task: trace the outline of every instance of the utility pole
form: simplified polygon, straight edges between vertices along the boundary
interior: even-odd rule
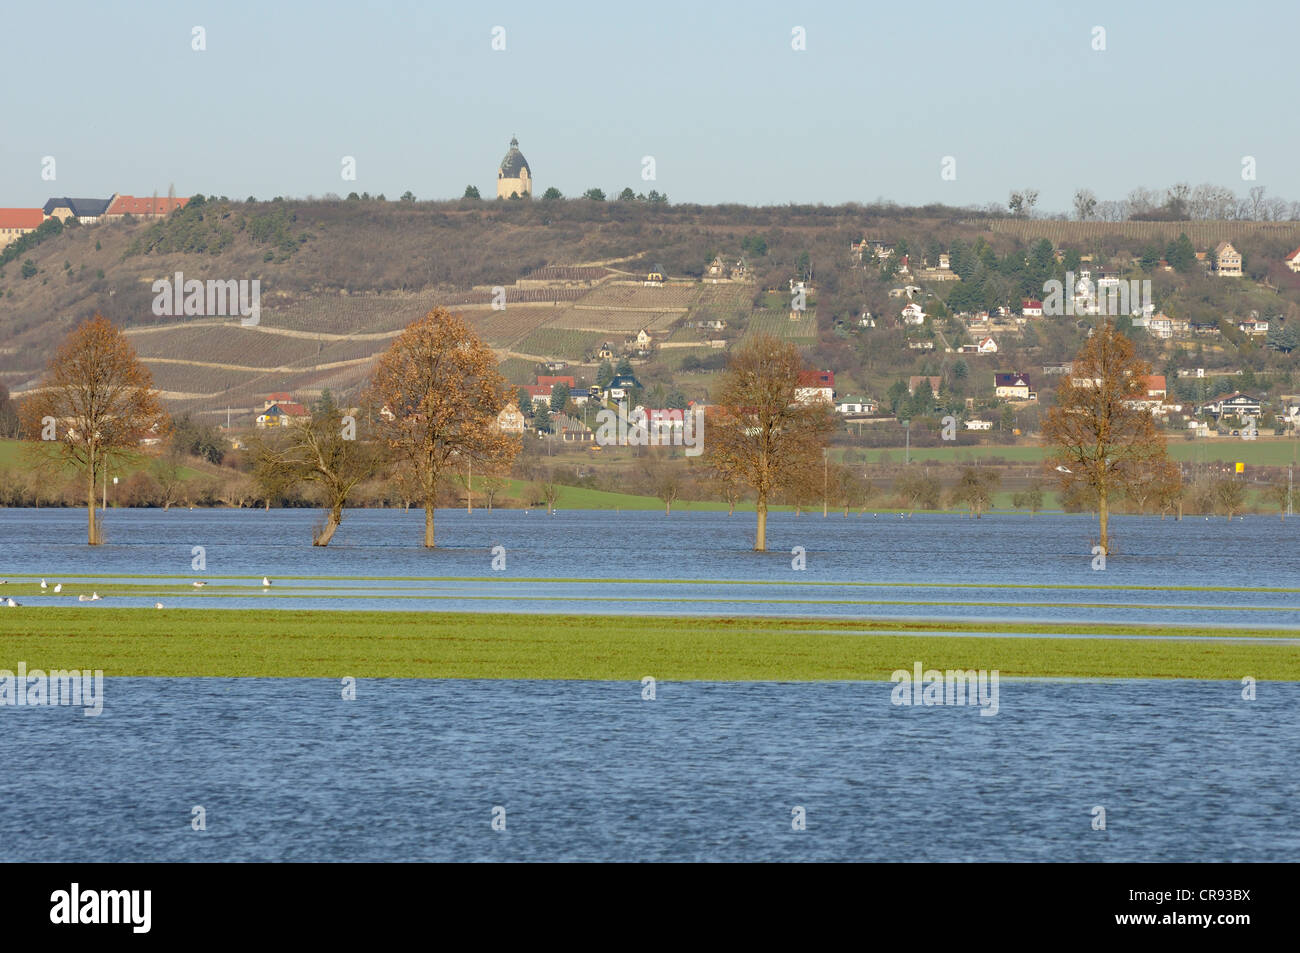
[[[905,465],[910,465],[910,419],[902,421],[905,429]]]

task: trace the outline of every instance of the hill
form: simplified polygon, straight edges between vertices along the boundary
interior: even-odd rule
[[[272,391],[288,391],[306,400],[325,388],[347,397],[359,390],[375,358],[405,325],[438,304],[460,311],[497,353],[513,382],[529,383],[540,361],[564,361],[590,379],[606,342],[617,352],[642,328],[655,340],[637,374],[650,386],[680,387],[690,397],[706,397],[719,347],[761,330],[787,336],[806,349],[810,361],[845,375],[838,389],[883,395],[891,379],[908,372],[937,373],[941,357],[911,351],[896,319],[868,336],[854,326],[861,311],[890,312],[889,288],[903,281],[891,270],[866,269],[848,253],[850,244],[868,236],[909,248],[917,265],[944,249],[967,248],[990,275],[974,297],[1017,305],[1042,279],[1015,270],[1041,238],[1095,261],[1128,260],[1187,231],[1200,246],[1227,237],[1240,245],[1254,278],[1230,298],[1225,287],[1201,288],[1194,277],[1157,275],[1158,294],[1171,304],[1211,313],[1265,309],[1284,315],[1300,301],[1300,277],[1291,282],[1279,259],[1300,241],[1300,222],[1082,222],[996,218],[969,210],[880,206],[711,207],[581,200],[494,202],[283,201],[243,202],[200,196],[165,220],[66,227],[22,248],[0,267],[0,379],[18,394],[35,383],[58,340],[96,310],[125,328],[175,412],[248,414]],[[245,328],[236,317],[155,315],[153,283],[180,274],[189,279],[259,281],[260,323]],[[1071,332],[1043,334],[998,359],[1001,364],[1066,359],[1079,339]],[[742,280],[703,281],[713,257],[746,263]],[[805,312],[789,311],[788,282],[800,276],[816,285]],[[926,312],[943,315],[942,300],[971,281],[932,286],[937,305]],[[669,280],[649,287],[644,276],[661,264]],[[937,343],[954,347],[962,337],[951,329]]]

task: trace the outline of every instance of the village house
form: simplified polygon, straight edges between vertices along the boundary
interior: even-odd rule
[[[526,427],[526,418],[519,408],[517,403],[512,400],[497,414],[497,426],[503,433],[522,434]]]
[[[859,397],[843,397],[836,402],[836,412],[842,415],[872,415],[876,413],[878,406],[877,402],[869,398]]]
[[[795,394],[796,401],[801,404],[823,403],[832,404],[834,397],[834,373],[829,370],[814,370],[799,373]]]
[[[549,406],[550,401],[552,394],[552,386],[548,384],[544,385],[537,384],[533,385],[522,385],[520,389],[525,392],[534,406],[544,404]]]
[[[1258,416],[1262,409],[1262,402],[1258,399],[1237,391],[1229,395],[1218,397],[1196,409],[1197,416],[1209,415],[1217,420],[1221,418],[1234,416],[1240,419],[1243,415],[1250,416]]]
[[[987,431],[992,429],[992,421],[980,419],[969,419],[964,422],[965,429],[975,431]]]
[[[1036,392],[1033,392],[1029,376],[1016,373],[994,373],[995,394],[997,397],[1012,400],[1032,401],[1037,399]]]
[[[1238,330],[1250,336],[1266,336],[1269,329],[1269,322],[1264,320],[1252,319],[1245,319],[1237,323]]]
[[[632,390],[641,388],[640,382],[632,375],[616,375],[611,380],[605,391],[605,398],[617,401],[626,400]]]
[[[1221,241],[1214,250],[1215,273],[1220,276],[1240,277],[1242,273],[1242,257],[1228,241]]]
[[[1026,317],[1043,317],[1044,314],[1042,301],[1033,299],[1027,299],[1022,302],[1022,315]]]
[[[902,309],[901,314],[904,325],[922,325],[925,319],[925,315],[921,306],[914,302],[908,304]]]
[[[641,328],[638,332],[635,339],[636,347],[643,350],[648,349],[653,341],[646,328]]]
[[[291,423],[305,423],[310,420],[310,415],[306,408],[293,400],[289,393],[278,392],[266,396],[263,409],[255,419],[255,426],[261,429],[287,425]]]
[[[984,336],[977,343],[973,344],[961,345],[958,349],[958,353],[975,354],[988,354],[997,353],[998,347],[995,340],[989,336]]]
[[[33,231],[41,225],[45,218],[42,209],[0,208],[0,248],[3,248],[23,235]]]
[[[604,360],[611,360],[615,357],[615,353],[610,342],[607,341],[602,343],[597,352],[597,358]]]
[[[1289,269],[1293,272],[1300,272],[1300,247],[1284,257],[1284,262]]]

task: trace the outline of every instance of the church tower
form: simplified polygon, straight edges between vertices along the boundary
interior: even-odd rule
[[[519,150],[517,138],[512,138],[509,150],[499,166],[498,174],[497,197],[509,199],[516,194],[522,198],[532,197],[532,181],[531,172],[527,161]]]

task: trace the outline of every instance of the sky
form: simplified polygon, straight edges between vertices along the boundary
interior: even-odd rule
[[[361,193],[457,199],[469,183],[494,197],[496,168],[516,134],[540,191],[660,191],[676,202],[752,204],[872,202],[972,204],[1005,203],[1011,189],[1037,188],[1039,212],[1067,211],[1080,186],[1117,200],[1136,187],[1205,182],[1300,200],[1300,125],[1294,121],[1294,39],[1300,31],[1300,3],[1237,2],[814,2],[581,4],[382,2],[15,2],[0,12],[0,55],[8,80],[0,132],[0,207],[32,207],[51,197],[211,193],[236,198]],[[345,156],[355,160],[356,179],[343,179]],[[1242,179],[1244,158],[1252,157],[1256,179]]]

